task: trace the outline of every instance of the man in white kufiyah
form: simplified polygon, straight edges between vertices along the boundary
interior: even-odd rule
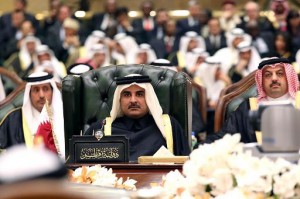
[[[200,84],[204,86],[206,88],[209,107],[215,109],[222,89],[226,87],[227,85],[231,83],[230,79],[229,78],[222,70],[220,66],[221,63],[219,59],[215,57],[207,57],[205,60],[197,70],[195,76],[196,80],[198,78],[200,82]]]
[[[143,44],[140,44],[138,49],[136,53],[135,54],[135,63],[138,64],[148,64],[152,62],[157,59],[156,55],[154,51],[149,44],[145,43],[141,43]]]
[[[191,53],[194,48],[201,48],[206,51],[206,47],[205,42],[202,36],[198,35],[199,34],[193,31],[187,31],[184,36],[181,37],[179,47],[179,51],[177,55],[178,63],[179,66],[181,67],[185,67],[189,61],[190,57],[191,57]]]
[[[19,55],[21,63],[21,66],[23,70],[26,70],[34,60],[34,56],[36,51],[34,50],[38,47],[37,46],[41,45],[41,42],[37,37],[33,36],[27,36],[22,42],[21,44],[20,51]],[[34,43],[34,48],[29,48],[29,42]]]
[[[191,53],[189,59],[188,63],[186,65],[186,70],[188,74],[192,77],[194,77],[195,73],[198,69],[202,63],[204,63],[205,60],[208,56],[209,58],[209,53],[204,50],[205,49],[199,48],[194,48]]]
[[[52,129],[56,134],[57,139],[62,158],[64,158],[65,149],[64,134],[64,127],[63,108],[61,94],[57,87],[52,75],[44,72],[38,72],[32,74],[28,76],[24,94],[23,106],[12,111],[1,121],[0,128],[0,148],[5,149],[11,146],[16,144],[25,143],[27,147],[32,147],[35,134],[36,134],[40,119],[41,112],[47,99],[49,103],[53,113],[53,125]]]
[[[134,64],[134,61],[133,56],[136,51],[137,53],[138,47],[138,45],[132,36],[127,35],[124,33],[117,33],[119,34],[115,35],[114,39],[116,43],[111,55],[112,57],[115,61],[117,65],[122,64]]]
[[[93,33],[89,35],[84,44],[84,46],[81,50],[80,55],[80,59],[91,59],[99,47],[94,47],[96,46],[103,45],[101,48],[105,53],[106,56],[105,65],[109,65],[110,63],[110,53],[109,44],[112,42],[110,38],[106,37],[105,33],[101,31],[97,30],[95,30],[92,32]]]
[[[167,147],[169,151],[176,155],[188,155],[190,151],[188,144],[188,140],[184,137],[184,133],[179,123],[172,117],[163,113],[157,97],[151,84],[150,85],[151,80],[148,76],[144,76],[133,74],[122,78],[118,78],[116,82],[117,86],[114,95],[112,109],[110,113],[110,117],[106,118],[105,125],[100,121],[93,123],[86,133],[87,134],[93,134],[93,132],[104,128],[104,132],[105,136],[114,135],[124,135],[129,139],[130,145],[130,161],[136,161],[139,156],[148,155],[152,155],[158,151],[163,146]]]
[[[110,57],[109,50],[105,45],[98,43],[100,44],[95,44],[91,47],[90,54],[91,52],[90,62],[87,62],[95,69],[110,65]]]
[[[34,72],[39,72],[43,71],[52,74],[57,82],[60,82],[62,78],[66,76],[66,70],[64,64],[57,59],[54,54],[52,50],[46,45],[38,45],[36,49],[36,55],[34,58]]]
[[[36,52],[36,47],[42,44],[41,43],[41,42],[37,37],[33,36],[26,36],[22,41],[21,43],[20,52],[12,54],[4,63],[4,66],[10,70],[14,71],[22,78],[26,77],[32,72],[34,64],[34,59]]]
[[[227,47],[219,50],[214,54],[214,57],[217,57],[220,61],[221,59],[221,64],[222,70],[226,73],[228,73],[229,69],[234,65],[237,63],[238,57],[238,53],[237,46],[240,42],[244,41],[248,41],[251,42],[251,37],[247,34],[242,29],[238,28],[235,28],[228,32],[226,36],[227,38]]]
[[[87,38],[84,44],[84,48],[86,52],[85,53],[84,57],[91,57],[90,52],[91,49],[94,44],[100,43],[104,44],[107,42],[105,41],[109,39],[108,37],[107,39],[105,33],[99,30],[94,30]]]
[[[229,75],[233,82],[234,83],[240,80],[244,77],[245,77],[257,69],[257,65],[259,65],[261,58],[258,52],[255,47],[252,46],[250,42],[246,41],[243,41],[237,45],[237,48],[239,53],[238,57],[238,61],[236,65],[233,65],[229,72]]]

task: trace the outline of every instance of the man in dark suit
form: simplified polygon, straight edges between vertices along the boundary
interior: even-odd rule
[[[252,45],[256,48],[259,53],[261,57],[267,57],[271,56],[271,51],[276,48],[275,47],[274,45],[275,35],[274,36],[273,32],[267,31],[261,31],[259,23],[255,21],[249,21],[249,22],[245,24],[245,30],[252,38]]]
[[[176,34],[176,23],[174,20],[170,20],[166,23],[165,30],[165,35],[163,38],[159,39],[155,39],[151,40],[150,44],[154,51],[155,51],[157,58],[168,58],[172,60],[171,57],[176,57],[176,45],[178,49],[178,41],[175,34]],[[177,64],[177,61],[173,62],[175,63],[172,62],[173,66]]]
[[[177,25],[176,26],[178,37],[180,37],[186,33],[186,32],[191,31],[197,32],[198,34],[200,33],[201,25],[199,20],[200,16],[200,6],[198,2],[194,0],[190,0],[192,1],[189,1],[189,11],[190,15],[188,18],[180,20],[177,21]]]
[[[114,32],[117,22],[115,18],[116,16],[117,4],[116,0],[106,0],[104,4],[104,6],[105,12],[99,13],[97,13],[92,17],[89,29],[91,29],[89,31],[91,32],[95,30],[100,30],[106,33],[107,36],[111,38],[116,34],[115,31]]]
[[[15,11],[11,13],[11,24],[8,26],[5,25],[3,28],[0,24],[0,30],[1,28],[0,35],[0,45],[2,46],[1,51],[1,56],[4,60],[8,58],[7,51],[6,49],[8,44],[9,44],[9,41],[14,40],[12,39],[18,40],[22,38],[22,34],[20,30],[21,26],[25,19],[24,12],[20,10],[15,10]]]
[[[157,10],[155,18],[155,25],[152,31],[151,32],[151,39],[161,39],[163,38],[165,34],[164,32],[165,32],[164,28],[166,24],[169,19],[169,16],[167,10],[163,8],[161,8]]]
[[[9,13],[4,14],[0,19],[0,26],[1,30],[8,28],[12,28],[13,24],[12,23],[12,17],[13,13],[17,11],[19,12],[23,12],[24,14],[24,20],[28,20],[31,21],[35,29],[38,30],[39,28],[39,23],[35,16],[30,13],[26,12],[27,2],[27,0],[15,0],[14,3],[14,11]]]
[[[150,41],[151,35],[151,31],[154,29],[155,25],[154,19],[151,15],[150,17],[150,12],[153,11],[153,3],[150,1],[146,0],[142,2],[141,7],[140,7],[144,17],[136,19],[132,21],[132,25],[135,33],[135,37],[138,44],[144,43],[148,43]]]
[[[209,33],[207,37],[205,38],[206,50],[212,57],[216,51],[222,48],[227,47],[226,37],[224,33],[221,28],[220,23],[218,18],[213,18],[209,20],[208,25]]]
[[[245,15],[241,17],[241,22],[237,27],[241,28],[246,31],[246,27],[249,22],[256,22],[261,32],[265,32],[274,33],[275,31],[275,29],[272,24],[267,17],[261,16],[260,15],[260,8],[258,3],[253,1],[249,1],[244,5]]]
[[[69,20],[69,19],[73,19],[72,16],[72,12],[71,8],[67,5],[61,5],[61,7],[59,8],[57,20],[48,30],[45,38],[45,42],[54,52],[56,56],[60,61],[65,62],[66,62],[68,56],[66,55],[69,53],[66,53],[67,47],[63,45],[66,40],[69,40],[68,43],[72,43],[68,38],[68,34],[65,29],[63,25],[67,19],[70,21],[74,21],[72,23],[76,20],[76,25],[78,22],[78,27],[74,29],[77,29],[75,33],[71,33],[77,36],[75,37],[79,37],[80,44],[82,44],[85,38],[85,36],[82,31],[82,27],[80,23],[75,19],[73,20]]]

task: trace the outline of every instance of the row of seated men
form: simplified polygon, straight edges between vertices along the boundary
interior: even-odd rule
[[[162,146],[164,146],[175,155],[189,155],[191,147],[188,143],[188,139],[183,134],[182,128],[176,119],[171,116],[162,119],[163,112],[151,83],[151,79],[147,76],[132,74],[125,77],[121,77],[116,80],[117,87],[114,94],[113,104],[110,114],[110,122],[98,121],[90,126],[90,127],[85,133],[90,134],[101,129],[107,125],[111,125],[108,131],[104,130],[104,135],[124,135],[129,138],[130,146],[130,160],[135,162],[140,155],[152,155]],[[61,93],[57,88],[52,75],[43,72],[33,74],[28,77],[24,95],[24,102],[22,107],[12,112],[1,122],[0,133],[0,144],[1,148],[6,148],[16,144],[24,143],[29,147],[33,145],[34,139],[39,135],[43,137],[45,142],[45,146],[58,154],[64,159],[65,157],[65,145],[64,134],[61,129],[64,129]],[[233,134],[240,133],[242,142],[247,143],[255,142],[260,138],[257,138],[251,125],[249,120],[248,111],[264,101],[289,101],[297,107],[299,99],[296,98],[299,87],[299,83],[297,74],[288,59],[275,57],[264,60],[259,63],[255,76],[258,95],[254,102],[257,104],[252,107],[247,99],[238,108],[229,115],[225,122],[221,131],[213,134],[209,134],[204,142],[206,144],[222,137],[227,133]],[[40,132],[38,119],[47,100],[51,105],[53,112],[53,134]]]
[[[260,61],[260,57],[271,56],[276,56],[289,58],[293,62],[296,56],[296,51],[300,48],[297,44],[297,38],[299,23],[289,22],[297,19],[297,13],[291,12],[291,17],[286,16],[288,10],[286,1],[272,1],[276,10],[283,6],[285,11],[284,20],[280,17],[280,27],[273,27],[270,21],[263,17],[260,17],[258,4],[254,2],[248,2],[245,6],[246,13],[239,22],[233,23],[237,17],[236,8],[236,2],[232,0],[222,1],[222,8],[229,19],[224,20],[224,16],[217,18],[206,16],[206,21],[201,21],[200,13],[204,10],[196,1],[189,2],[189,8],[190,16],[186,19],[175,21],[169,19],[167,10],[159,10],[155,19],[149,15],[154,8],[151,1],[143,1],[141,7],[144,18],[135,20],[131,24],[125,9],[118,7],[116,1],[105,1],[105,13],[95,14],[91,21],[92,28],[88,28],[89,36],[82,39],[80,34],[83,28],[77,20],[70,18],[72,14],[70,8],[55,1],[51,5],[57,9],[57,14],[54,18],[52,24],[48,24],[43,37],[36,35],[36,46],[40,43],[47,44],[52,51],[54,56],[61,62],[68,66],[78,61],[83,62],[95,62],[92,66],[97,67],[104,65],[92,59],[92,43],[104,43],[106,55],[105,64],[116,64],[149,63],[156,58],[168,58],[175,65],[182,67],[191,68],[189,72],[193,75],[195,74],[194,63],[190,61],[189,56],[195,48],[200,48],[207,52],[210,57],[214,55],[222,61],[221,68],[225,73],[229,73],[229,69],[236,67],[239,72],[243,68],[248,68]],[[3,46],[7,46],[3,52],[6,67],[14,68],[20,76],[24,75],[23,71],[42,64],[36,61],[33,49],[26,49],[27,40],[24,36],[33,34],[37,31],[29,24],[32,19],[26,15],[22,17],[16,25],[10,26],[8,18],[14,18],[14,12],[9,15],[5,15],[0,19],[3,30]],[[237,45],[243,40],[247,40],[253,49],[255,63],[243,59],[239,63]],[[148,43],[154,51],[147,58],[136,58],[136,54],[140,52],[138,45]],[[295,32],[293,36],[295,43],[291,44],[287,35],[290,31],[290,25]],[[60,67],[55,66],[60,76],[67,74]],[[24,14],[26,5],[15,7]],[[139,39],[149,34],[155,36],[150,39]],[[111,35],[111,26],[119,30]],[[252,26],[246,29],[251,22],[256,22],[256,28]],[[150,21],[150,27],[148,31],[146,21]],[[237,26],[243,30],[234,31]],[[224,56],[228,57],[227,62],[223,61]],[[22,4],[20,0],[16,0],[17,4]],[[279,11],[274,11],[275,15],[279,15]],[[85,50],[80,50],[83,43]],[[100,33],[94,30],[102,31],[106,34]],[[128,36],[121,35],[117,33],[124,33]],[[282,21],[287,20],[284,26]],[[231,24],[224,25],[225,21]],[[9,40],[5,37],[14,37]],[[18,51],[19,54],[11,54]],[[247,72],[241,72],[244,76]],[[24,21],[24,17],[29,19]],[[280,30],[277,34],[276,30]]]

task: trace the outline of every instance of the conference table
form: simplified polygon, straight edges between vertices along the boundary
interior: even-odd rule
[[[48,199],[52,198],[67,199],[91,199],[108,198],[112,199],[116,198],[137,198],[137,191],[127,191],[123,189],[102,187],[86,184],[81,184],[68,182],[66,179],[37,179],[35,180],[27,181],[11,184],[0,185],[1,199],[26,199],[39,198]],[[182,171],[182,164],[149,164],[127,163],[101,163],[101,166],[108,168],[112,168],[113,172],[119,177],[123,177],[124,180],[128,177],[137,181],[136,186],[138,190],[145,188],[149,188],[153,185],[158,185],[162,180],[162,176],[173,170],[177,170]],[[92,166],[96,164],[66,164],[67,168],[73,170],[79,167],[86,166]]]
[[[128,176],[130,179],[133,179],[137,181],[136,185],[137,189],[146,188],[152,187],[150,186],[152,185],[156,185],[162,182],[162,176],[166,174],[171,171],[176,170],[182,171],[182,165],[184,164],[149,164],[127,163],[101,163],[100,165],[107,168],[112,168],[113,172],[118,176],[116,177],[121,177],[125,180],[126,180]],[[67,164],[67,168],[74,170],[79,167],[84,166],[92,166],[96,164]]]

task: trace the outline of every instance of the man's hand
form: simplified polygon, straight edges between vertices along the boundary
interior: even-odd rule
[[[121,21],[120,24],[123,28],[130,32],[131,31],[133,30],[133,26],[132,28],[130,21],[127,19],[125,19]]]
[[[230,85],[232,83],[231,80],[228,75],[227,75],[219,68],[218,68],[215,74],[215,78],[216,82],[218,80],[224,81],[226,85]]]
[[[80,45],[79,37],[77,35],[75,36],[67,36],[65,39],[65,43],[69,46],[79,47]]]
[[[242,71],[246,69],[248,65],[248,60],[242,59],[241,59],[236,66],[235,71],[240,74],[242,73]]]

